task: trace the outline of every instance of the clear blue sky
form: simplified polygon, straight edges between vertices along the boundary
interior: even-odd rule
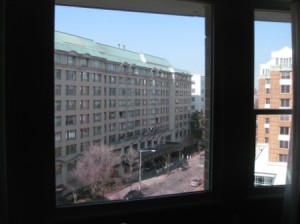
[[[155,55],[167,59],[174,67],[190,71],[191,73],[204,74],[205,69],[204,64],[204,40],[205,36],[204,27],[204,18],[194,17],[175,16],[155,14],[139,13],[81,8],[71,7],[56,6],[55,26],[55,30],[72,34],[91,39],[99,43],[110,45],[116,47],[125,45],[127,50]],[[259,70],[259,64],[269,62],[272,51],[276,51],[286,46],[291,47],[291,25],[287,23],[261,22],[255,22],[255,74],[257,77]]]
[[[118,11],[89,9],[69,7],[56,6],[55,19],[55,30],[72,34],[91,39],[99,43],[106,44],[112,46],[118,47],[118,44],[125,45],[127,50],[129,50],[140,53],[145,53],[161,57],[167,59],[174,67],[190,71],[192,73],[204,73],[204,18],[192,17],[174,16],[157,14],[137,13]]]
[[[255,22],[255,74],[257,78],[259,71],[259,64],[263,64],[268,62],[271,58],[271,51],[277,51],[286,46],[291,48],[291,23],[268,22]]]

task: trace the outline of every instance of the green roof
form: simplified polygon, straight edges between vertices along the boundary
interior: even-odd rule
[[[104,59],[115,62],[133,64],[137,66],[149,68],[155,68],[159,70],[170,71],[174,70],[176,72],[185,73],[189,74],[189,72],[184,70],[178,69],[173,67],[166,59],[159,57],[147,54],[142,54],[124,49],[98,43],[90,39],[85,38],[61,32],[57,31],[55,33],[55,50],[59,50],[67,52],[75,51],[78,54],[87,54],[94,57],[98,57]]]

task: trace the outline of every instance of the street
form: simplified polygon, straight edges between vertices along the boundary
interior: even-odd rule
[[[192,187],[191,184],[192,179],[196,178],[198,179],[202,179],[202,182],[204,182],[204,168],[200,166],[200,156],[201,155],[197,154],[188,159],[188,169],[184,170],[177,168],[172,170],[168,173],[146,179],[141,181],[141,187],[144,197],[160,196],[165,195],[181,193],[189,192],[200,191],[204,190],[203,183],[196,187]],[[111,200],[122,200],[124,196],[131,190],[138,190],[139,186],[138,181],[130,186],[120,190],[121,191],[114,192],[105,196]]]

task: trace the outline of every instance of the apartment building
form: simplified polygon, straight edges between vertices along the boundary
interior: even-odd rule
[[[269,114],[257,116],[257,120],[256,141],[257,145],[256,154],[256,169],[257,173],[267,173],[271,174],[267,178],[266,184],[275,184],[275,176],[277,179],[279,184],[284,184],[285,182],[286,165],[290,141],[291,127],[291,115],[287,113],[283,113],[279,115],[273,115]],[[260,64],[260,72],[258,82],[257,105],[258,109],[282,110],[282,109],[287,111],[292,108],[293,101],[292,94],[292,49],[285,47],[277,51],[271,52],[271,60],[265,64]]]
[[[195,111],[205,111],[205,76],[203,75],[197,74],[193,74],[192,79],[192,110]]]
[[[92,40],[61,32],[55,32],[55,72],[54,76],[55,82],[55,116],[54,120],[55,130],[56,180],[56,185],[64,184],[67,173],[74,168],[75,162],[82,153],[95,145],[108,147],[116,153],[122,154],[130,148],[141,149],[156,148],[156,156],[166,153],[178,152],[190,146],[185,140],[190,133],[189,121],[191,110],[191,74],[187,71],[173,67],[166,59],[151,55],[133,52],[120,47],[114,47],[97,43]]]

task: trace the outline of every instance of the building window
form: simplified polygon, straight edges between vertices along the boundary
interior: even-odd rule
[[[262,175],[264,174],[258,175],[259,174],[255,175],[255,179],[254,184],[256,186],[269,186],[273,185],[275,177],[275,175],[274,174],[266,175]]]
[[[61,85],[55,85],[55,95],[61,95]]]
[[[61,64],[61,54],[55,53],[54,55],[54,59],[55,63]]]
[[[62,155],[62,147],[56,147],[55,150],[55,158],[61,157]]]
[[[281,88],[281,93],[290,93],[290,85],[282,85],[280,86]]]
[[[98,122],[101,121],[101,113],[94,113],[93,116],[93,120],[94,122]]]
[[[265,124],[270,124],[270,118],[265,118]]]
[[[288,160],[288,155],[284,154],[279,154],[279,162],[287,162]]]
[[[282,121],[290,121],[290,116],[292,115],[283,114],[278,116],[281,118],[279,118],[281,122]]]
[[[97,126],[93,128],[93,129],[94,134],[93,132],[94,136],[101,135],[101,126]]]
[[[66,140],[72,140],[76,139],[76,130],[70,130],[66,131]]]
[[[280,99],[280,107],[290,107],[290,99]]]
[[[81,114],[80,117],[80,124],[88,124],[89,122],[89,116],[91,115],[87,114]]]
[[[66,88],[66,95],[69,96],[75,96],[76,94],[76,86],[71,85],[73,86],[67,85]]]
[[[66,117],[66,125],[76,125],[76,115],[69,115],[67,116]]]
[[[289,127],[280,127],[280,134],[283,135],[289,135]]]
[[[89,94],[89,86],[80,86],[80,92],[81,96],[88,96]]]
[[[61,101],[55,101],[54,105],[55,111],[61,111]]]
[[[57,116],[55,117],[55,121],[54,124],[55,122],[55,127],[60,127],[61,125],[61,116]]]
[[[94,77],[93,80],[95,82],[101,82],[101,74],[94,73],[93,76]]]
[[[93,109],[100,109],[101,107],[101,100],[94,100],[93,103]]]
[[[284,140],[280,140],[279,143],[279,148],[282,149],[288,149],[289,147],[289,142]]]
[[[67,70],[66,73],[66,80],[75,81],[76,79],[76,72],[74,71]]]
[[[269,143],[269,137],[265,137],[264,143]]]
[[[80,100],[80,108],[81,110],[85,110],[89,109],[89,100]]]
[[[66,103],[66,110],[76,110],[76,100],[67,100]]]
[[[93,87],[93,92],[94,96],[101,96],[101,87]]]
[[[55,80],[61,80],[61,70],[59,69],[55,69]]]
[[[75,57],[73,56],[69,56],[68,54],[67,59],[67,64],[72,65],[76,64],[75,63]]]
[[[290,71],[282,71],[281,73],[280,71],[281,79],[290,79],[291,78],[290,75]]]
[[[55,135],[55,142],[61,142],[61,132],[56,132]]]
[[[89,128],[84,128],[80,129],[80,137],[83,138],[89,137]]]
[[[84,58],[80,58],[79,61],[79,65],[83,67],[87,67],[88,65],[88,59]]]
[[[90,142],[82,142],[80,145],[80,150],[81,152],[85,152],[89,150],[90,144]]]

